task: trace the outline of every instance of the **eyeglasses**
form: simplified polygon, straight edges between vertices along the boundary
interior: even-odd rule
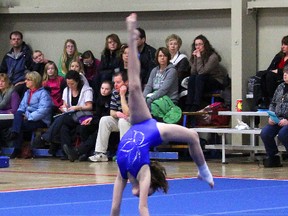
[[[87,66],[90,66],[94,63],[92,62],[84,62],[83,60],[83,64]]]
[[[201,43],[197,43],[197,44],[194,45],[196,46],[203,46],[205,44]]]

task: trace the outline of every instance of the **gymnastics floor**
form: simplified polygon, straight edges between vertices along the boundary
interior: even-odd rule
[[[208,216],[212,215],[239,216],[270,216],[288,215],[288,180],[282,180],[245,179],[235,178],[214,178],[215,183],[215,187],[211,190],[207,184],[195,178],[179,179],[169,180],[169,190],[168,194],[156,193],[149,198],[149,208],[151,216]],[[38,215],[84,215],[109,216],[112,199],[113,184],[105,184],[103,185],[96,185],[80,186],[60,188],[51,188],[35,190],[11,191],[0,192],[0,215],[18,215]],[[138,198],[131,195],[131,186],[129,183],[124,192],[121,211],[121,216],[132,216],[139,215],[138,210]]]

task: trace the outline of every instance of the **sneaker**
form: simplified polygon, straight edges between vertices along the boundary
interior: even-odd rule
[[[263,164],[265,168],[280,167],[284,166],[281,164],[280,157],[279,155],[276,155],[272,157],[269,157],[263,160]]]
[[[108,158],[106,154],[102,153],[96,153],[95,155],[91,156],[87,159],[89,159],[89,161],[96,162],[107,162],[108,160]]]

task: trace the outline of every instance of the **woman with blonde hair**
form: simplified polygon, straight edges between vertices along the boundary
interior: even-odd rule
[[[58,67],[60,76],[65,77],[66,74],[69,70],[69,66],[72,60],[74,60],[79,59],[79,58],[81,55],[82,54],[78,52],[77,45],[74,39],[67,39],[64,44],[63,51],[63,52],[60,58]]]
[[[38,128],[45,128],[49,126],[51,122],[52,105],[52,101],[50,95],[48,91],[42,87],[42,79],[40,74],[37,71],[27,72],[25,82],[28,89],[25,93],[17,111],[14,115],[13,125],[9,137],[10,140],[14,140],[14,150],[10,157],[12,159],[20,156],[24,133],[31,132]]]

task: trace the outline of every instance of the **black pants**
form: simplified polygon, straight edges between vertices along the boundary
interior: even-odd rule
[[[76,128],[79,124],[79,123],[74,121],[72,117],[72,115],[64,115],[62,122],[61,131],[60,138],[61,136],[61,146],[63,146],[63,144],[66,144],[71,147],[73,146],[73,141],[76,135]]]
[[[205,75],[201,74],[202,75],[192,75],[189,77],[188,86],[188,92],[186,104],[189,105],[196,105],[200,106],[201,105],[201,101],[204,93],[214,91],[212,90],[216,90],[223,89],[224,88],[223,84],[222,84],[215,79],[213,78],[209,75]]]
[[[98,131],[99,121],[97,124],[83,125],[79,125],[78,128],[79,133],[81,141],[81,143],[78,147],[77,149],[78,149],[79,156],[84,154],[88,156],[90,156],[90,153],[94,153],[93,152],[95,149],[96,140]]]

